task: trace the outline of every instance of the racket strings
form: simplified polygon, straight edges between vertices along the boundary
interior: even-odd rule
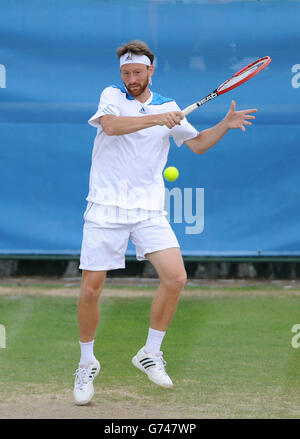
[[[254,73],[259,69],[261,69],[264,64],[269,60],[265,59],[257,62],[252,65],[248,66],[248,68],[244,69],[241,71],[237,73],[218,87],[218,92],[223,91],[242,81],[243,80]]]

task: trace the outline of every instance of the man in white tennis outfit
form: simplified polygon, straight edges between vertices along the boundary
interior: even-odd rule
[[[132,358],[133,365],[146,374],[152,382],[162,387],[171,388],[173,384],[166,371],[166,364],[160,347],[176,309],[180,293],[186,282],[186,272],[177,239],[166,218],[164,207],[164,185],[162,173],[167,161],[171,136],[179,148],[183,143],[197,154],[202,154],[218,142],[230,128],[240,128],[245,131],[244,125],[252,125],[247,119],[255,119],[250,113],[257,110],[235,111],[234,101],[224,119],[215,126],[199,133],[185,118],[175,101],[152,92],[149,87],[154,70],[154,55],[143,41],[135,40],[117,49],[123,86],[109,86],[103,90],[97,112],[88,122],[97,129],[92,156],[89,191],[87,199],[88,203],[84,216],[84,225],[80,264],[82,271],[82,286],[78,304],[78,320],[81,354],[78,368],[75,373],[74,396],[77,405],[87,404],[94,395],[93,382],[100,370],[100,364],[94,355],[93,345],[100,314],[99,297],[105,282],[107,270],[125,268],[125,254],[129,237],[136,248],[137,260],[150,260],[160,277],[160,284],[151,305],[149,330],[144,345]]]

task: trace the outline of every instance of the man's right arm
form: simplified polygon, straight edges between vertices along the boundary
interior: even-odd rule
[[[172,112],[162,113],[158,114],[143,116],[121,116],[105,115],[100,117],[99,120],[103,130],[108,136],[112,136],[128,134],[147,128],[159,125],[162,126],[166,126],[170,129],[176,125],[180,125],[180,121],[185,117],[181,111],[174,111]]]

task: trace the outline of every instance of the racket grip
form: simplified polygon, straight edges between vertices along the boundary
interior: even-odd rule
[[[193,104],[187,107],[183,110],[182,109],[182,114],[183,112],[184,116],[186,116],[198,108],[200,106],[196,103]]]

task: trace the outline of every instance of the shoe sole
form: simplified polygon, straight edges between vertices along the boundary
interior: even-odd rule
[[[147,373],[140,364],[136,356],[135,355],[132,359],[132,364],[141,371],[146,374],[149,380],[155,384],[161,387],[170,389],[171,388],[173,387],[173,383],[172,385],[167,385],[159,384],[151,379]]]
[[[94,395],[94,390],[93,393],[90,398],[90,399],[78,402],[75,400],[75,405],[80,406],[86,405],[90,402]]]
[[[93,392],[91,396],[88,400],[80,401],[79,402],[75,400],[75,406],[76,405],[81,406],[83,405],[87,405],[92,399],[94,395],[94,389]],[[99,368],[96,373],[94,377],[94,378],[93,382],[99,373],[101,369],[100,363],[98,361]],[[75,397],[73,398],[75,399]]]

